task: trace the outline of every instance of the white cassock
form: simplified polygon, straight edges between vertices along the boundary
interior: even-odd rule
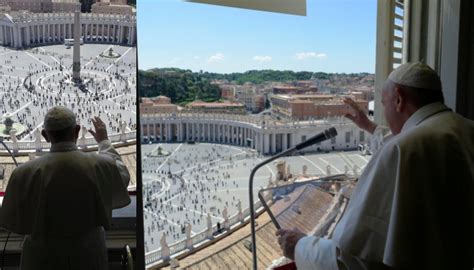
[[[307,236],[298,241],[295,251],[295,261],[298,269],[383,269],[383,264],[399,269],[473,269],[473,244],[474,194],[473,190],[474,174],[474,122],[461,117],[440,103],[432,103],[421,108],[412,115],[404,125],[400,134],[388,138],[380,150],[373,156],[360,177],[345,213],[335,228],[332,239],[325,239],[312,236]]]
[[[50,153],[21,165],[12,172],[5,194],[0,214],[0,226],[19,234],[27,235],[23,246],[21,262],[21,269],[107,269],[107,253],[104,228],[111,226],[112,209],[124,207],[130,203],[127,188],[130,178],[129,172],[118,154],[114,149],[109,141],[105,140],[99,143],[99,154],[79,151],[74,143],[60,143],[52,145]]]

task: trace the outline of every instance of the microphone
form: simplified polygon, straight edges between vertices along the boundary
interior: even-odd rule
[[[337,134],[336,128],[332,127],[328,129],[317,135],[316,135],[309,139],[303,142],[302,142],[294,147],[296,150],[300,150],[307,147],[320,142],[327,140],[336,136]]]
[[[249,202],[251,230],[252,242],[253,270],[257,270],[256,240],[255,219],[254,201],[253,194],[253,182],[256,171],[263,166],[281,157],[287,156],[297,151],[329,139],[335,137],[337,134],[336,128],[332,127],[316,135],[305,141],[300,143],[295,146],[280,153],[258,164],[252,170],[250,175],[249,184]]]

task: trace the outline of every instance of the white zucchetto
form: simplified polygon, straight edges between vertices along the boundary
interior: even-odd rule
[[[438,90],[442,90],[442,86],[441,81],[438,75],[432,68],[427,65],[420,62],[415,63],[406,63],[401,65],[393,71],[389,75],[388,79],[397,84],[410,87],[425,89]]]

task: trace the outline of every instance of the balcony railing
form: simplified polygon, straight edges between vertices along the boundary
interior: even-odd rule
[[[5,144],[14,152],[18,153],[39,152],[49,150],[51,144],[47,142],[43,141],[39,142],[31,141],[19,141],[15,142],[9,141],[5,141]],[[118,133],[109,135],[109,139],[113,144],[120,143],[127,143],[132,142],[136,140],[136,131],[132,130],[124,133]],[[93,137],[86,137],[84,140],[78,139],[78,147],[81,149],[85,149],[97,147],[97,143]],[[0,150],[0,154],[6,154],[6,149]]]
[[[244,225],[249,222],[250,211],[249,207],[242,210],[241,220],[240,217],[240,213],[236,213],[229,217],[229,229],[219,233],[216,224],[212,228],[212,235],[210,238],[209,235],[208,229],[203,230],[191,237],[192,246],[186,246],[187,238],[176,242],[169,246],[170,257],[183,256],[183,257],[203,245],[212,243],[221,239],[232,233]],[[164,266],[168,262],[170,258],[163,258],[162,249],[160,248],[156,250],[145,253],[145,263],[147,267],[160,266]],[[257,215],[263,212],[262,202],[257,201],[254,205]]]

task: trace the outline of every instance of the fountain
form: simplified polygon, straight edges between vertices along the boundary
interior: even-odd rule
[[[16,135],[22,134],[26,129],[26,127],[21,124],[16,122],[12,119],[10,114],[6,114],[3,116],[4,120],[0,124],[0,137],[6,138],[10,138],[10,134],[12,133]]]
[[[107,54],[105,51],[100,54],[101,57],[110,58],[118,58],[122,55],[121,54],[114,52],[113,48],[111,47],[107,50]]]

